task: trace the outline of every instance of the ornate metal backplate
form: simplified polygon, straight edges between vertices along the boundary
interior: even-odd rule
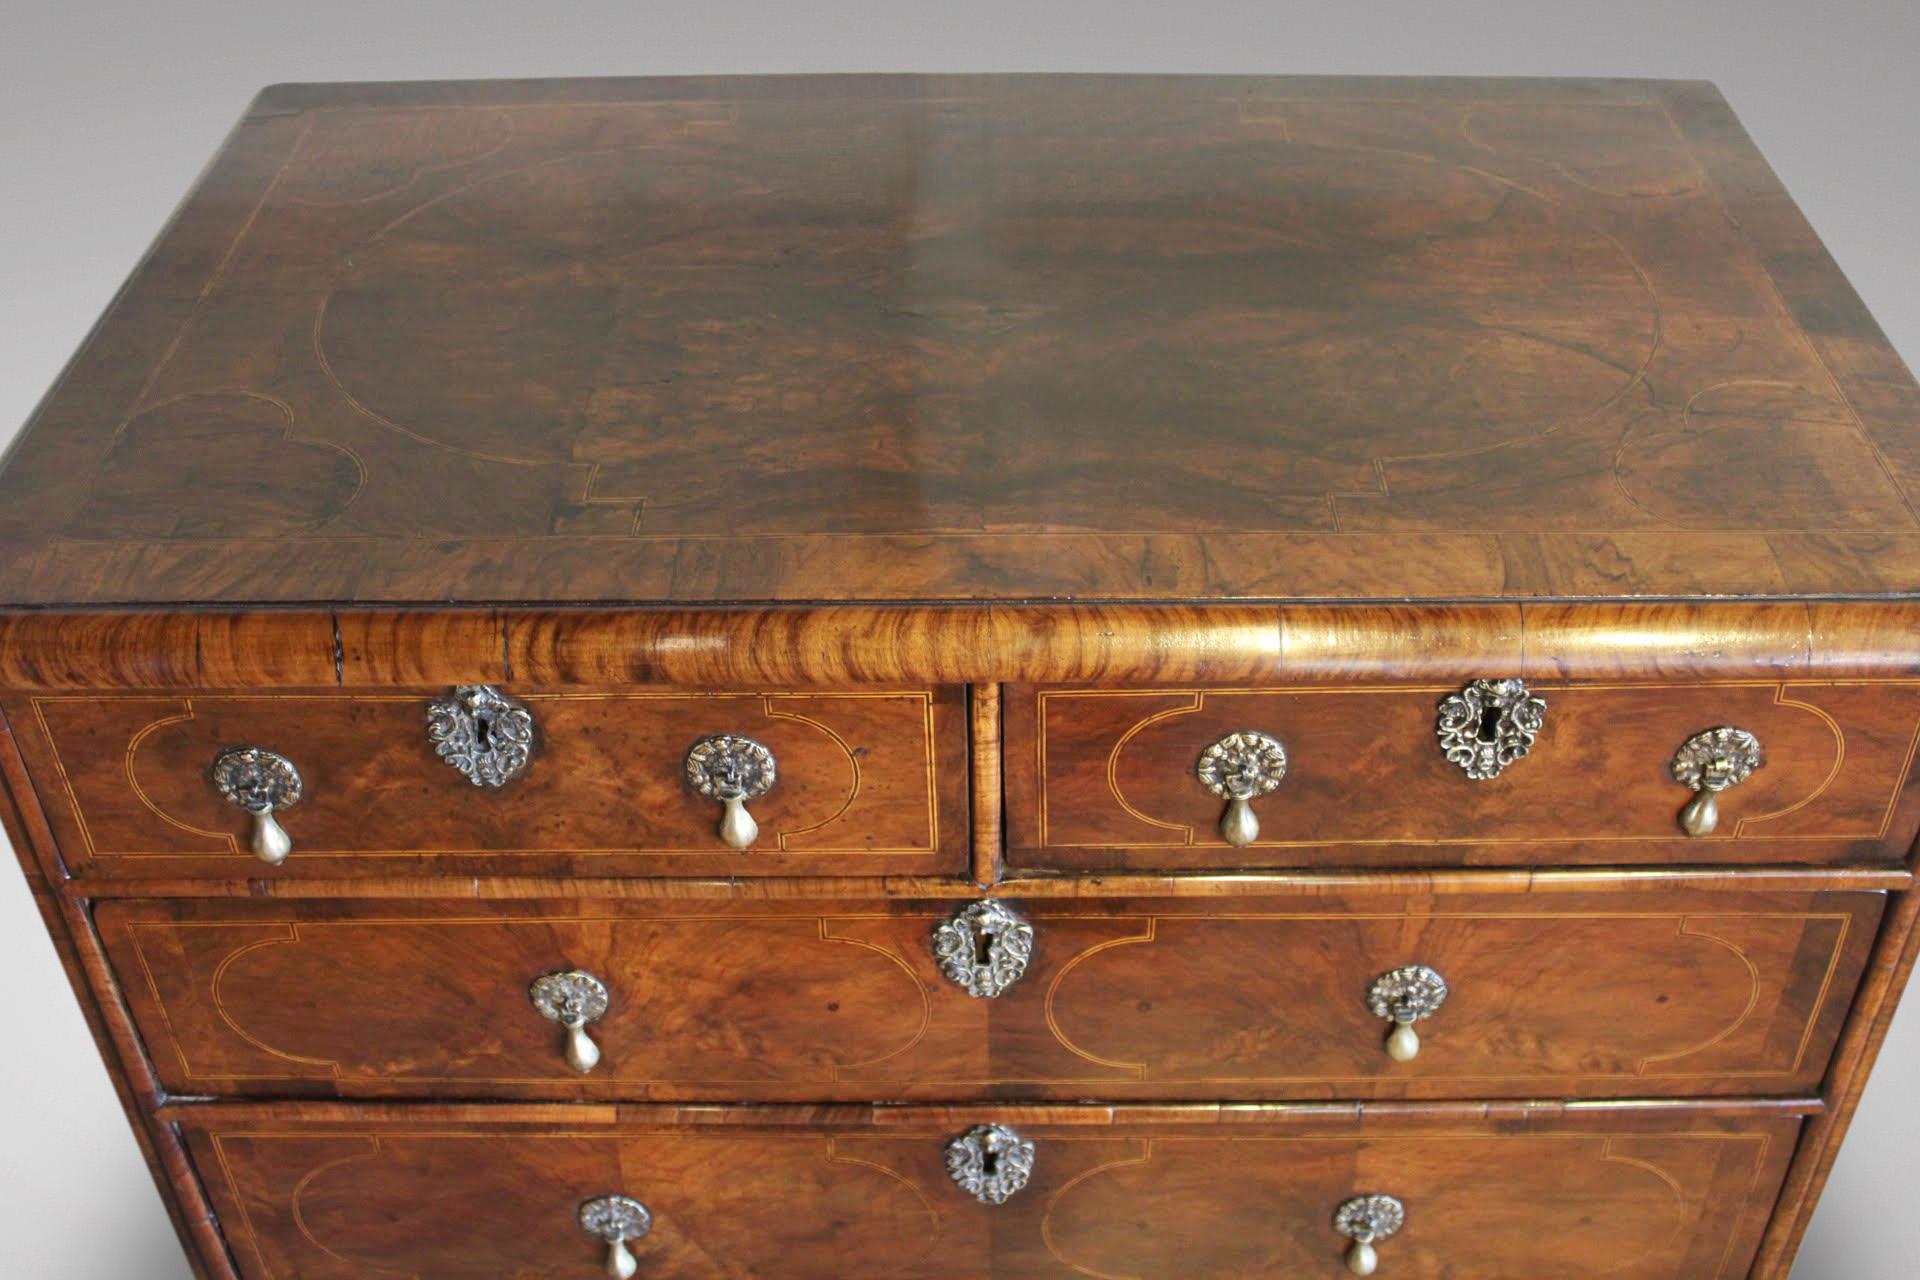
[[[1229,734],[1208,746],[1202,753],[1196,765],[1196,774],[1203,785],[1217,797],[1230,800],[1246,800],[1275,791],[1286,775],[1288,764],[1285,748],[1279,740],[1263,732],[1246,730]]]
[[[740,735],[720,734],[703,738],[692,747],[685,760],[685,772],[689,785],[700,794],[723,803],[723,816],[717,832],[725,845],[744,852],[756,841],[759,831],[758,824],[746,808],[746,802],[764,795],[775,783],[777,776],[775,757],[762,743]]]
[[[467,685],[454,688],[451,698],[429,704],[427,715],[428,736],[436,754],[478,786],[500,787],[521,773],[530,760],[535,734],[532,713],[488,685]]]
[[[536,979],[529,987],[529,999],[539,1013],[566,1028],[565,1059],[574,1071],[583,1074],[591,1072],[601,1061],[601,1050],[585,1029],[588,1024],[601,1018],[610,1006],[607,987],[593,974],[577,970],[546,974]]]
[[[994,1124],[977,1127],[947,1144],[947,1165],[950,1176],[964,1190],[982,1203],[1001,1204],[1026,1186],[1032,1174],[1036,1151],[1035,1144],[1003,1125]]]
[[[1205,748],[1196,764],[1196,777],[1211,793],[1230,802],[1220,822],[1220,833],[1231,846],[1244,847],[1257,841],[1261,826],[1250,801],[1277,788],[1286,775],[1288,763],[1284,747],[1278,739],[1259,731],[1247,730],[1229,734]]]
[[[1368,1006],[1375,1016],[1405,1025],[1431,1016],[1441,1008],[1448,996],[1448,987],[1442,976],[1431,967],[1416,964],[1400,967],[1380,976],[1370,986],[1367,997]]]
[[[627,1195],[613,1195],[589,1200],[581,1204],[578,1211],[578,1221],[583,1230],[605,1243],[608,1250],[604,1272],[615,1280],[629,1280],[638,1273],[638,1261],[627,1247],[627,1242],[645,1237],[652,1229],[652,1216],[643,1204]]]
[[[291,806],[300,800],[303,789],[302,779],[292,762],[279,754],[258,747],[237,747],[224,750],[216,757],[211,770],[212,783],[226,800],[252,814],[265,814]]]
[[[687,782],[703,796],[724,802],[732,800],[749,801],[764,795],[775,784],[777,773],[775,758],[766,746],[748,737],[731,734],[719,734],[703,738],[692,747],[685,760]]]
[[[1672,775],[1677,781],[1695,791],[1720,791],[1744,781],[1750,774],[1764,765],[1764,752],[1755,734],[1735,727],[1722,726],[1697,734],[1686,741],[1675,755],[1670,766]]]
[[[544,1017],[566,1026],[580,1026],[597,1020],[606,1014],[609,1006],[609,994],[605,985],[591,974],[577,970],[551,973],[536,978],[529,988],[529,1000]]]
[[[1750,732],[1724,725],[1695,735],[1683,744],[1669,766],[1674,778],[1697,793],[1679,813],[1680,828],[1691,838],[1712,835],[1719,822],[1719,793],[1743,781],[1765,763],[1760,741]]]
[[[302,795],[302,780],[289,759],[258,747],[237,747],[224,750],[215,758],[210,775],[217,790],[228,801],[246,811],[251,817],[249,848],[256,857],[268,865],[281,866],[293,849],[292,838],[274,817],[275,810],[294,805]]]
[[[1444,755],[1474,780],[1494,779],[1509,766],[1529,753],[1542,727],[1547,704],[1518,679],[1491,680],[1478,679],[1440,703],[1437,733]]]
[[[1334,1228],[1348,1238],[1364,1243],[1372,1243],[1391,1237],[1405,1225],[1405,1206],[1395,1197],[1382,1194],[1369,1194],[1352,1198],[1340,1205],[1334,1216]]]
[[[993,899],[971,903],[934,930],[933,954],[944,975],[975,997],[995,998],[1021,978],[1030,962],[1034,940],[1034,928],[1005,902]]]
[[[578,1216],[582,1229],[609,1244],[629,1241],[645,1237],[652,1230],[651,1212],[638,1200],[622,1195],[611,1195],[586,1201],[579,1207]]]

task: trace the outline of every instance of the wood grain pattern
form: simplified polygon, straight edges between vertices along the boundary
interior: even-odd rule
[[[1004,867],[1004,800],[1002,782],[1002,689],[996,685],[974,686],[969,690],[972,842],[974,881],[983,887],[1001,879]]]
[[[146,898],[240,898],[287,901],[433,899],[485,902],[563,897],[595,900],[784,902],[859,899],[962,901],[985,897],[1011,897],[1027,900],[1097,900],[1118,897],[1158,897],[1212,900],[1256,896],[1299,898],[1336,897],[1356,891],[1428,896],[1515,895],[1579,890],[1654,895],[1671,891],[1898,892],[1913,888],[1916,877],[1905,867],[1756,867],[1735,871],[1720,866],[1621,868],[1450,868],[1395,870],[1344,869],[1253,872],[1065,875],[1046,871],[1012,872],[984,889],[964,877],[693,877],[627,878],[540,876],[450,878],[426,876],[246,879],[179,878],[69,881],[60,888],[66,896],[101,901]]]
[[[1493,779],[1474,781],[1444,757],[1434,733],[1438,704],[1459,686],[1181,689],[1015,687],[1007,691],[1007,781],[1010,860],[1018,866],[1124,870],[1346,865],[1580,864],[1903,861],[1920,823],[1920,798],[1909,773],[1920,736],[1920,685],[1909,681],[1530,685],[1549,705],[1534,750]],[[1251,727],[1276,736],[1288,747],[1289,769],[1278,790],[1254,803],[1263,825],[1256,844],[1232,849],[1218,830],[1224,805],[1201,786],[1193,770],[1204,748],[1226,734]],[[1676,817],[1693,794],[1671,777],[1669,761],[1689,736],[1716,725],[1737,725],[1757,734],[1766,752],[1766,765],[1721,797],[1721,828],[1706,838],[1687,838]]]
[[[1884,902],[1878,894],[1670,893],[1658,896],[1563,893],[1431,902],[1378,893],[1317,900],[1015,902],[1036,927],[1036,960],[1019,984],[995,1000],[973,999],[939,974],[929,941],[952,904],[858,901],[799,904],[314,904],[108,903],[98,914],[123,985],[169,1089],[205,1095],[780,1100],[1056,1098],[1272,1100],[1345,1097],[1781,1095],[1818,1088]],[[563,1064],[558,1033],[526,1001],[534,977],[579,967],[607,983],[614,1006],[593,1029],[603,1064],[583,1080]],[[1364,995],[1378,974],[1414,961],[1437,967],[1453,988],[1445,1009],[1421,1026],[1425,1048],[1413,1064],[1392,1063]]]
[[[655,1231],[636,1247],[645,1274],[701,1279],[726,1275],[941,1278],[1131,1276],[1161,1280],[1339,1273],[1343,1241],[1330,1227],[1333,1209],[1351,1194],[1384,1190],[1408,1204],[1408,1226],[1382,1248],[1383,1269],[1418,1278],[1609,1274],[1640,1280],[1703,1280],[1744,1276],[1797,1126],[1793,1115],[1759,1107],[1712,1114],[1626,1109],[1498,1117],[1469,1109],[1371,1113],[1365,1122],[1339,1111],[1263,1109],[1230,1118],[1211,1108],[1081,1108],[815,1113],[693,1111],[680,1122],[599,1108],[541,1112],[512,1107],[428,1115],[370,1108],[290,1117],[215,1107],[180,1112],[248,1280],[337,1280],[391,1270],[446,1279],[594,1275],[600,1255],[571,1219],[579,1201],[619,1189],[652,1209]],[[948,1182],[941,1148],[969,1124],[1006,1122],[1037,1143],[1033,1180],[1001,1206],[977,1205]]]
[[[263,95],[20,442],[0,480],[0,601],[17,604],[1134,599],[1426,599],[1903,593],[1920,565],[1915,385],[1712,86],[1686,82],[1052,77],[876,77],[298,88]]]
[[[606,690],[552,695],[508,686],[536,720],[536,755],[524,774],[498,789],[477,787],[435,755],[425,732],[427,705],[447,688],[357,695],[324,692],[164,697],[57,695],[34,699],[23,707],[37,727],[30,747],[70,866],[81,876],[357,876],[452,871],[461,874],[957,874],[967,863],[966,711],[960,689],[695,694],[683,691]],[[238,743],[279,751],[303,772],[305,795],[279,819],[295,837],[297,854],[280,868],[265,868],[246,850],[246,813],[220,798],[207,774],[219,751]],[[764,832],[752,850],[734,853],[716,835],[721,807],[688,788],[682,766],[686,752],[702,735],[741,732],[767,745],[780,763],[777,785],[752,806]]]
[[[1821,1193],[1855,1115],[1867,1081],[1883,1045],[1902,994],[1910,980],[1920,951],[1920,896],[1908,891],[1893,898],[1829,1072],[1825,1093],[1833,1103],[1805,1127],[1753,1273],[1756,1280],[1785,1280],[1809,1225]]]
[[[1920,734],[1920,391],[1712,86],[1656,81],[914,76],[275,86],[259,99],[0,466],[0,815],[199,1275],[214,1280],[593,1275],[598,1252],[571,1221],[578,1199],[624,1186],[655,1204],[647,1275],[1123,1277],[1333,1274],[1332,1205],[1361,1189],[1406,1195],[1413,1215],[1382,1268],[1400,1276],[1784,1277],[1920,945],[1913,877]],[[475,792],[429,751],[425,699],[483,681],[534,705],[543,737],[531,772],[504,792]],[[1439,695],[1477,676],[1522,676],[1551,703],[1536,752],[1493,783],[1472,783],[1440,758],[1432,727]],[[1029,977],[996,1002],[961,995],[927,956],[932,925],[981,894],[1016,901],[1040,936]],[[678,765],[694,737],[750,731],[782,765],[753,853],[723,851]],[[1254,848],[1227,850],[1191,766],[1212,736],[1254,726],[1282,736],[1294,762]],[[282,750],[308,777],[283,870],[252,860],[205,770],[236,741]],[[1683,839],[1667,759],[1685,736],[1727,722],[1759,733],[1770,764],[1726,797],[1718,835]],[[987,1212],[947,1184],[940,1144],[987,1119],[1030,1127],[1046,1151],[1034,1189]],[[524,993],[535,973],[576,964],[611,978],[601,1071],[574,1078]],[[1376,972],[1420,960],[1454,987],[1414,1063],[1392,1065],[1360,996]]]
[[[93,921],[83,904],[55,893],[35,855],[53,861],[51,838],[30,787],[8,723],[0,716],[0,830],[11,844],[94,1044],[106,1066],[110,1082],[196,1280],[237,1280],[199,1180],[190,1167],[177,1129],[156,1122],[150,1110],[163,1096],[112,978]]]
[[[1292,684],[1463,681],[1493,668],[1541,682],[1914,675],[1914,606],[1905,602],[1723,601],[1522,605],[1021,605],[879,608],[855,605],[725,609],[354,611],[0,612],[0,690],[179,690],[328,687],[366,689],[485,682],[563,689],[655,684],[695,688],[892,685],[925,683]]]

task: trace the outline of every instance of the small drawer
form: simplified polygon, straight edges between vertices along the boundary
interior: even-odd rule
[[[954,874],[966,867],[968,835],[964,700],[961,688],[825,692],[541,691],[470,686],[377,693],[129,695],[46,695],[10,707],[68,865],[77,876],[336,877],[396,875],[807,875]],[[284,832],[291,850],[277,866],[256,856],[256,840],[269,822]]]
[[[1004,918],[968,901],[719,903],[105,902],[96,914],[111,959],[165,1087],[195,1095],[825,1101],[1012,1098],[1151,1100],[1778,1095],[1817,1089],[1866,960],[1884,900],[1878,893],[1764,894],[1710,892],[1131,901],[994,901]]]
[[[1081,1275],[1176,1280],[1335,1276],[1366,1233],[1380,1275],[1428,1280],[1606,1275],[1629,1280],[1729,1280],[1747,1273],[1801,1123],[1796,1106],[1556,1109],[1495,1104],[1338,1116],[1316,1109],[945,1108],[611,1110],[504,1107],[250,1109],[216,1105],[173,1108],[245,1280],[358,1280],[376,1274],[455,1280],[616,1275],[834,1280],[1057,1280]]]
[[[1920,792],[1910,771],[1920,733],[1920,681],[1599,684],[1534,684],[1524,690],[1482,686],[1142,690],[1020,686],[1006,691],[1008,861],[1014,866],[1110,870],[1575,864],[1894,863],[1903,859],[1920,824]],[[1700,766],[1712,780],[1698,791],[1685,783]]]

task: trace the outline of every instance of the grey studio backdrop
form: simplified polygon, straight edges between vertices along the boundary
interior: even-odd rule
[[[119,0],[113,3],[0,1],[0,440],[18,428],[253,93],[268,81],[807,71],[996,70],[1661,76],[1712,79],[1721,86],[1899,349],[1920,359],[1920,78],[1920,5],[1913,0],[1694,0],[1430,0],[1095,3],[952,3],[700,0],[694,3],[408,3],[404,0]],[[23,882],[0,868],[0,1023],[9,1029],[0,1065],[0,1276],[28,1280],[180,1280],[189,1274]],[[1920,1171],[1920,1107],[1906,1085],[1920,1065],[1920,995],[1899,1015],[1794,1274],[1799,1280],[1915,1274],[1920,1214],[1891,1209]]]

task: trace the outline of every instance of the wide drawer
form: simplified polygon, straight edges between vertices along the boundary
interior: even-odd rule
[[[1571,684],[1530,686],[1546,707],[1529,751],[1479,779],[1446,755],[1439,730],[1441,703],[1462,693],[1462,686],[1135,690],[1020,686],[1006,691],[1007,824],[1010,864],[1073,869],[1176,869],[1305,866],[1899,862],[1920,826],[1920,792],[1910,772],[1920,731],[1920,681],[1864,681]],[[1250,802],[1259,829],[1251,842],[1236,848],[1222,828],[1229,806],[1201,781],[1199,762],[1215,742],[1250,730],[1282,743],[1286,767],[1276,786]],[[1724,726],[1749,731],[1761,748],[1761,767],[1716,795],[1719,819],[1709,834],[1688,836],[1679,817],[1696,794],[1674,777],[1673,760],[1690,738]],[[1475,694],[1468,735],[1511,753],[1518,734]],[[1279,772],[1270,758],[1253,762],[1256,775]]]
[[[581,1227],[582,1205],[623,1195],[645,1210],[647,1233],[625,1243],[646,1278],[756,1277],[765,1280],[1011,1280],[1018,1277],[1137,1277],[1142,1280],[1341,1275],[1349,1241],[1334,1226],[1340,1206],[1362,1196],[1392,1197],[1404,1225],[1376,1243],[1380,1275],[1434,1280],[1512,1280],[1599,1275],[1635,1280],[1699,1280],[1745,1276],[1801,1123],[1793,1106],[1563,1111],[1493,1105],[1400,1113],[1191,1108],[740,1109],[374,1108],[174,1108],[246,1280],[357,1280],[375,1274],[438,1280],[584,1280],[601,1274],[609,1246]],[[981,1173],[968,1141],[997,1151],[984,1189],[1007,1193],[1000,1204],[979,1201],[948,1170]]]
[[[952,874],[965,868],[968,844],[964,690],[951,688],[841,692],[528,691],[504,687],[498,693],[526,710],[534,735],[526,764],[499,785],[477,782],[436,750],[428,710],[456,701],[450,688],[374,693],[37,696],[11,708],[70,869],[80,876],[365,876],[409,873],[627,875],[813,875]],[[300,777],[299,799],[272,814],[292,840],[292,854],[276,868],[248,851],[253,819],[215,787],[214,762],[233,747],[258,747],[286,758]],[[750,739],[771,754],[773,784],[744,806],[760,830],[744,852],[722,839],[725,802],[699,794],[688,775],[689,751],[715,734]]]
[[[197,1095],[810,1100],[1006,1098],[1208,1099],[1759,1095],[1817,1089],[1864,963],[1884,901],[1878,893],[1768,894],[1700,891],[1210,900],[1010,902],[1031,931],[1031,962],[996,996],[975,996],[951,979],[935,955],[936,930],[965,921],[962,974],[1013,953],[964,901],[715,903],[107,902],[97,909],[103,937],[157,1071],[170,1091]],[[1411,1024],[1420,1042],[1411,1061],[1389,1056],[1391,1020],[1373,1006],[1374,984],[1385,976],[1417,964],[1445,982],[1444,1002]],[[545,975],[579,973],[601,986],[605,1008],[579,1013],[599,1059],[584,1076],[568,1060],[569,1033],[534,1005],[534,984]]]

